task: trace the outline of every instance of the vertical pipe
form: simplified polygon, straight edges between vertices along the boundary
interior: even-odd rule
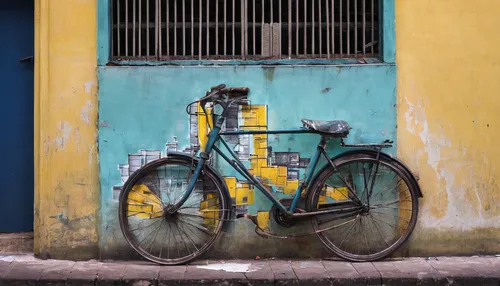
[[[362,0],[363,10],[362,14],[363,20],[363,26],[362,30],[363,36],[362,44],[363,48],[362,51],[364,57],[366,54],[366,18],[366,0]]]
[[[207,7],[206,16],[207,16],[206,23],[207,24],[206,31],[206,51],[207,59],[210,55],[209,47],[210,45],[210,26],[209,28],[210,22],[210,0],[206,0],[207,4],[206,9]],[[218,0],[214,0],[216,1]]]
[[[201,61],[202,57],[202,16],[203,12],[202,7],[203,9],[202,2],[204,0],[199,0],[199,58]]]
[[[186,0],[185,0],[183,1],[182,2],[182,6],[183,22],[182,26],[183,38],[183,56],[186,56],[186,17],[185,10]]]
[[[347,3],[347,54],[350,55],[350,0],[348,0]]]
[[[219,2],[220,1],[216,0],[216,10],[215,15],[216,13],[215,19],[216,23],[215,24],[215,42],[216,40],[215,47],[215,56],[218,57],[219,51],[219,21],[218,23],[219,15]]]
[[[232,52],[233,58],[235,55],[235,0],[233,0],[232,11]]]
[[[224,56],[228,55],[227,54],[227,0],[224,0]]]
[[[288,55],[290,59],[292,55],[292,0],[289,0],[288,3]]]
[[[117,2],[116,0],[117,16],[117,51],[117,55],[115,55],[119,57],[121,54],[121,43],[120,28],[121,24],[120,19],[120,0],[118,0]]]
[[[129,56],[128,51],[128,43],[129,45],[128,36],[128,1],[126,0],[125,3],[125,56],[127,57]]]
[[[139,16],[138,14],[139,19],[139,23],[138,38],[138,56],[141,57],[142,55],[142,0],[139,0]]]
[[[111,56],[112,60],[113,59],[115,55],[115,50],[114,45],[115,43],[114,36],[116,32],[115,31],[115,18],[114,14],[116,10],[115,5],[115,1],[111,1],[111,10],[110,19],[111,25],[110,38]],[[118,27],[118,23],[117,22],[116,27]]]
[[[244,24],[245,28],[244,35],[245,33],[244,42],[245,46],[244,53],[244,59],[246,59],[248,55],[248,18],[247,20],[248,14],[248,0],[244,0],[245,7],[244,8]]]
[[[318,0],[319,6],[319,41],[319,54],[321,58],[322,56],[322,26],[322,1],[324,0]]]
[[[282,1],[285,1],[283,0],[279,0],[279,56],[281,59],[282,51]]]
[[[261,0],[261,38],[264,34],[264,24],[265,20],[264,19],[265,15],[264,11],[265,6],[264,4],[264,0]],[[264,39],[262,39],[261,44],[261,54],[267,54],[264,51],[264,43],[265,43]]]
[[[253,0],[252,12],[253,16],[253,54],[255,58],[256,52],[256,2],[257,1]]]
[[[161,14],[162,8],[162,1],[160,0],[158,0],[158,8],[156,13],[158,14],[158,23],[157,21],[158,30],[157,34],[158,40],[158,46],[159,44],[157,56],[158,58],[162,56],[162,31],[162,12]]]
[[[335,0],[332,0],[331,13],[332,23],[331,21],[331,26],[332,36],[331,34],[332,42],[332,50],[331,48],[332,57],[335,57]]]
[[[170,18],[169,14],[170,10],[170,1],[168,0],[166,2],[166,7],[165,11],[166,15],[166,20],[165,24],[166,32],[166,43],[167,57],[170,57]]]
[[[340,0],[340,8],[339,6],[340,14],[339,22],[340,36],[340,41],[339,39],[340,45],[340,53],[342,56],[343,52],[343,26],[342,28],[343,20],[343,16],[342,18],[343,10],[343,0]]]
[[[133,0],[132,5],[133,5],[132,14],[133,19],[132,30],[132,56],[135,57],[136,55],[136,13],[136,0]]]
[[[245,27],[244,23],[245,21],[244,10],[245,4],[245,0],[240,0],[240,21],[241,27],[240,25],[241,38],[240,42],[241,46],[240,49],[241,57],[244,58],[244,52],[245,46],[244,48],[245,42]]]
[[[296,27],[295,25],[296,33],[296,54],[298,57],[299,53],[299,23],[300,25],[299,18],[299,0],[296,0]]]
[[[147,23],[146,28],[146,56],[149,57],[150,53],[150,24],[149,11],[150,13],[149,4],[150,0],[146,0],[146,19]]]
[[[326,3],[326,19],[327,37],[327,44],[326,42],[327,48],[327,58],[330,58],[330,21],[329,10],[330,6],[328,2],[332,0],[327,0]],[[333,26],[332,27],[333,29]]]
[[[275,22],[272,21],[274,20],[273,17],[273,11],[274,13],[273,9],[274,11],[273,7],[274,9],[273,4],[273,0],[270,0],[270,18],[271,16],[270,20],[271,24]]]
[[[375,28],[375,22],[374,13],[375,13],[374,9],[375,5],[374,4],[374,0],[371,0],[371,22],[372,26],[371,27],[371,44],[372,42],[371,49],[371,53],[374,54],[374,50],[375,34],[374,30]]]
[[[191,45],[190,43],[191,49],[191,58],[194,59],[194,0],[191,0]]]
[[[160,0],[156,0],[155,22],[155,56],[157,60],[160,55],[159,50],[160,49],[161,49],[160,33],[161,29],[160,30],[161,5]]]
[[[315,0],[311,0],[312,2],[312,36],[312,56],[314,56],[315,52],[315,13],[314,9],[315,7]],[[319,1],[321,0],[317,0]]]
[[[178,0],[174,0],[174,19],[173,17],[174,25],[174,56],[177,56],[177,38],[178,40],[177,33],[177,25],[178,19],[177,12],[178,8],[177,4]]]
[[[356,0],[354,0],[355,9],[354,14],[355,20],[354,18],[355,23],[354,38],[355,36],[354,43],[354,53],[356,56],[358,49],[358,12],[358,1]]]
[[[304,0],[304,51],[304,55],[307,55],[307,1],[309,0]]]

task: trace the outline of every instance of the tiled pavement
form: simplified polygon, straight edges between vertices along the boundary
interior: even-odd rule
[[[78,262],[54,260],[39,260],[30,255],[7,256],[0,256],[0,285],[319,285],[490,285],[500,285],[500,256],[463,257],[414,258],[367,263],[350,263],[343,261],[321,260],[276,260],[272,259],[254,260],[215,261],[199,260],[187,266],[159,266],[145,262],[97,261]]]

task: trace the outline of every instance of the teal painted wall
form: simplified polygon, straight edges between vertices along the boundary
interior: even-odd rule
[[[118,165],[127,163],[127,155],[142,149],[164,150],[166,142],[177,136],[180,149],[189,145],[189,117],[185,112],[185,105],[202,96],[208,87],[221,83],[231,86],[248,86],[251,90],[250,97],[252,104],[267,105],[269,129],[293,128],[301,126],[300,119],[305,118],[324,120],[342,119],[348,121],[353,129],[347,141],[355,143],[380,142],[386,139],[396,140],[396,67],[389,64],[373,65],[331,66],[287,66],[265,67],[256,66],[224,67],[168,67],[164,66],[134,67],[99,67],[99,150],[101,189],[101,253],[103,258],[130,258],[133,252],[123,239],[118,223],[117,202],[113,197],[113,187],[121,182]],[[231,228],[208,254],[216,258],[267,256],[298,257],[323,256],[326,252],[314,236],[291,241],[285,244],[278,240],[269,239],[265,240],[256,235],[250,221],[241,220],[232,224]],[[302,157],[311,157],[319,138],[314,135],[304,135],[268,137],[274,151],[299,151]],[[248,211],[265,210],[270,206],[264,202],[263,197],[256,194],[255,205]],[[328,150],[332,155],[341,151],[337,141],[331,141]],[[225,170],[220,170],[222,174],[227,174]],[[257,246],[261,250],[255,253]]]

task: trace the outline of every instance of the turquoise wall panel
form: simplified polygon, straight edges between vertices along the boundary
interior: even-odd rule
[[[396,69],[394,65],[369,65],[329,66],[285,66],[265,67],[257,66],[183,67],[159,66],[99,67],[99,149],[101,192],[101,250],[104,258],[130,257],[131,251],[124,241],[118,225],[117,204],[113,191],[122,181],[118,165],[127,163],[128,154],[137,153],[139,149],[152,149],[164,151],[166,143],[176,135],[180,149],[189,146],[189,117],[184,110],[188,103],[202,96],[209,87],[221,83],[231,86],[246,86],[251,89],[250,98],[252,104],[267,106],[267,123],[269,129],[293,128],[301,126],[300,119],[305,118],[324,120],[342,119],[348,121],[352,128],[350,136],[346,141],[352,143],[380,142],[386,139],[396,140]],[[254,234],[251,223],[244,221],[234,222],[230,231],[224,235],[211,253],[219,258],[228,257],[251,257],[257,255],[304,257],[325,255],[324,248],[318,243],[312,243],[310,238],[298,239],[286,244],[273,240],[263,240]],[[318,137],[314,135],[269,136],[269,143],[275,151],[289,151],[300,152],[301,157],[309,157],[314,152]],[[248,211],[266,210],[269,206],[263,197],[256,194],[255,203]],[[337,141],[331,141],[328,150],[332,155],[342,151]],[[218,165],[221,173],[228,174],[224,165]],[[251,250],[259,248],[259,255]]]

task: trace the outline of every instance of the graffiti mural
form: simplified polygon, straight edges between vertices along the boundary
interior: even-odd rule
[[[226,141],[233,146],[235,152],[239,159],[249,164],[248,170],[268,187],[268,191],[279,197],[284,197],[295,194],[300,180],[309,164],[310,158],[302,158],[299,152],[287,151],[274,151],[268,140],[269,135],[265,134],[251,135],[226,136]],[[189,119],[189,146],[180,147],[175,135],[171,141],[166,142],[164,150],[140,150],[135,154],[128,154],[128,164],[122,164],[118,166],[121,178],[121,183],[113,187],[113,198],[118,199],[122,187],[130,175],[146,164],[166,156],[169,152],[178,151],[193,154],[204,147],[208,139],[208,134],[212,125],[212,109],[207,107],[207,115],[204,114],[200,106],[193,105]],[[224,131],[249,130],[268,130],[267,105],[246,105],[244,106],[235,106],[230,108],[227,119],[223,127]],[[248,213],[248,206],[255,204],[255,189],[247,180],[243,180],[234,176],[223,176],[237,214]],[[345,196],[344,190],[337,189],[325,190],[325,197],[337,199]],[[269,211],[257,211],[259,223],[265,229],[269,222]],[[208,163],[214,165],[213,157]]]

